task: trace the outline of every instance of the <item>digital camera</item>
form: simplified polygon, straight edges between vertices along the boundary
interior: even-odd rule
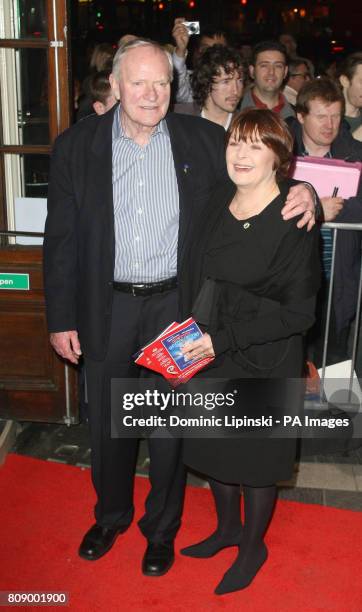
[[[187,22],[183,22],[183,25],[187,28],[189,36],[193,35],[197,35],[200,34],[200,23],[197,21],[185,21]]]

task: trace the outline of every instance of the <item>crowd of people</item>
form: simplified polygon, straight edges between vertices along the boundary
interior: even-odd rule
[[[172,32],[175,44],[170,51],[157,43],[131,35],[121,41],[115,54],[108,47],[84,85],[83,118],[58,138],[53,151],[44,247],[45,288],[51,345],[59,355],[75,364],[84,356],[87,384],[92,456],[92,480],[96,491],[95,522],[83,537],[78,554],[90,562],[104,556],[134,519],[133,490],[137,438],[111,435],[112,379],[133,379],[148,375],[135,365],[132,356],[172,321],[193,315],[204,331],[202,338],[182,347],[187,360],[209,355],[214,361],[196,379],[243,380],[237,410],[263,412],[273,397],[281,412],[300,409],[303,389],[298,385],[288,388],[287,379],[302,379],[305,335],[313,327],[322,264],[324,286],[330,282],[330,236],[324,233],[322,253],[319,253],[319,221],[361,222],[362,218],[362,192],[346,200],[335,194],[319,198],[311,185],[294,181],[288,176],[293,154],[362,162],[362,143],[357,139],[362,121],[362,52],[349,56],[339,68],[337,77],[315,75],[311,60],[298,56],[294,38],[259,42],[244,54],[230,46],[224,32],[204,30],[193,47],[192,66],[187,66],[190,36],[182,18],[177,18]],[[218,516],[217,530],[205,540],[180,551],[188,557],[208,558],[228,546],[238,546],[239,554],[214,591],[218,596],[248,587],[268,557],[264,536],[274,510],[277,481],[291,477],[295,456],[295,440],[205,438],[180,439],[155,432],[148,438],[151,488],[139,526],[148,543],[141,566],[145,576],[162,576],[174,565],[174,543],[181,521],[187,464],[208,477]],[[332,325],[334,359],[343,358],[347,349],[348,331],[354,316],[360,258],[360,234],[355,232],[339,242],[336,258],[336,295]],[[240,518],[240,485],[244,492],[245,514],[243,525]],[[168,391],[167,383],[157,378],[157,387]],[[318,341],[310,347],[318,358]]]

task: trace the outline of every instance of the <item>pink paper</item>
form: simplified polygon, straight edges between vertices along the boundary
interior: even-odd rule
[[[332,195],[336,186],[338,189],[337,197],[347,198],[355,196],[357,194],[361,174],[362,164],[358,162],[353,163],[340,160],[315,157],[307,156],[309,157],[297,157],[291,176],[297,180],[311,183],[315,189],[319,197],[333,196]]]

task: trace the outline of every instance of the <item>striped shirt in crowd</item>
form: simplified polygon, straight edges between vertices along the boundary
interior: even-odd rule
[[[333,235],[331,229],[322,227],[320,230],[321,234],[322,244],[322,268],[325,279],[329,280],[331,273],[332,254],[333,246]],[[332,158],[330,151],[323,157],[330,159]],[[309,154],[305,149],[302,153],[302,156],[309,156]]]
[[[125,135],[121,122],[121,109],[115,111],[112,132],[112,173],[115,232],[115,260],[114,281],[137,283],[161,281],[176,276],[177,268],[177,248],[179,217],[179,203],[178,188],[169,134],[166,122],[162,120],[155,129],[148,144],[142,147]]]

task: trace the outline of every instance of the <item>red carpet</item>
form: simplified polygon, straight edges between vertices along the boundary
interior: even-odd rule
[[[245,612],[361,612],[362,608],[362,513],[291,502],[279,502],[267,539],[269,559],[251,586],[245,591],[221,597],[215,596],[212,591],[236,555],[236,549],[225,550],[210,560],[196,560],[178,556],[174,566],[166,576],[159,578],[145,578],[139,570],[145,543],[135,523],[125,535],[120,537],[108,555],[93,564],[77,557],[77,548],[83,534],[93,521],[92,510],[94,495],[91,487],[89,470],[9,454],[5,464],[0,470],[1,507],[0,590],[43,591],[68,591],[70,595],[69,609],[77,611],[140,611],[175,612],[217,610],[241,610]],[[177,549],[209,534],[213,527],[214,515],[209,491],[188,487],[183,525],[177,541]],[[136,489],[137,517],[141,515],[148,486],[148,479],[138,478]]]

